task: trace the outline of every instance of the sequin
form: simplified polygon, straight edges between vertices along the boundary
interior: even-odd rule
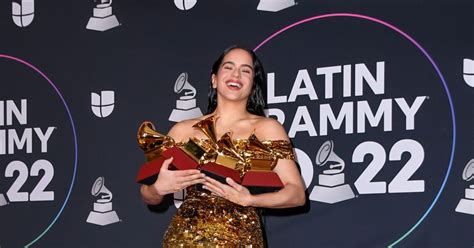
[[[255,207],[245,207],[238,205],[218,196],[212,194],[208,191],[200,189],[196,186],[187,187],[187,193],[183,203],[177,211],[172,220],[164,236],[163,247],[203,247],[207,248],[228,247],[247,247],[258,248],[265,247],[262,232],[260,219]],[[278,140],[280,141],[263,141],[263,143],[272,149],[278,151],[278,157],[274,159],[294,159],[294,156],[291,145],[288,141]],[[243,139],[235,140],[236,146],[241,153],[249,151],[248,140]],[[257,151],[252,151],[256,158],[260,155]]]

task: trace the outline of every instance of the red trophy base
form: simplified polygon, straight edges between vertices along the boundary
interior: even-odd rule
[[[227,167],[213,162],[212,162],[204,164],[201,168],[201,171],[208,176],[224,184],[228,184],[226,182],[226,178],[228,177],[232,179],[236,182],[240,184],[241,183],[239,171]]]
[[[173,157],[173,161],[169,169],[175,170],[179,170],[196,169],[198,164],[198,163],[178,147],[173,147],[168,149],[163,152],[161,157],[148,162],[142,165],[135,180],[139,183],[149,185],[153,184],[156,180],[159,173],[164,160]]]
[[[273,192],[277,191],[283,188],[283,184],[280,179],[278,175],[274,172],[268,171],[248,171],[241,180],[239,171],[212,162],[206,164],[201,167],[201,171],[210,177],[224,184],[227,184],[226,179],[228,177],[240,184],[248,188],[251,194],[257,194]]]
[[[268,171],[248,171],[245,175],[242,180],[242,185],[248,188],[251,194],[257,194],[273,192],[280,190],[284,186],[279,177],[275,172]]]
[[[251,194],[259,194],[277,191],[283,187],[283,184],[277,174],[271,171],[248,171],[241,180],[240,175],[240,171],[212,162],[204,164],[201,168],[201,171],[208,176],[224,184],[227,184],[226,179],[228,177],[232,179],[236,182],[248,188]],[[180,170],[195,169],[198,167],[198,163],[184,151],[177,147],[173,147],[164,151],[161,157],[148,162],[142,165],[135,180],[139,183],[149,185],[153,184],[156,180],[164,160],[173,157],[173,161],[170,167],[173,170]]]

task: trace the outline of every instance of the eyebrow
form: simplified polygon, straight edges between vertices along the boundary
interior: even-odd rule
[[[225,64],[230,64],[235,66],[235,63],[231,61],[227,61],[223,63],[222,64],[223,67]],[[253,71],[253,67],[250,65],[247,64],[243,64],[241,65],[247,67]]]

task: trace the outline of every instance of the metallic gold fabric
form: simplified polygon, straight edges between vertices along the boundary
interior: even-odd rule
[[[186,198],[174,216],[164,236],[163,247],[250,247],[255,248],[264,247],[264,243],[259,216],[255,208],[251,207],[245,207],[238,205],[218,196],[212,194],[208,191],[200,189],[196,186],[192,186],[187,188]],[[288,141],[261,141],[271,149],[276,150],[278,155],[275,159],[294,159],[294,156],[291,145]],[[256,158],[262,157],[264,153],[260,153],[259,150],[249,145],[249,140],[245,139],[239,139],[233,141],[238,152],[241,153],[252,154]]]

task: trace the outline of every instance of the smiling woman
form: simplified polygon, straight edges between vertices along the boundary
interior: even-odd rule
[[[225,55],[229,54],[229,56],[241,54],[247,59],[246,63],[242,65],[243,74],[250,73],[253,80],[251,80],[252,86],[251,93],[246,104],[246,108],[248,112],[255,115],[264,116],[264,109],[266,106],[266,95],[264,91],[266,82],[265,78],[265,74],[261,63],[253,51],[242,47],[233,46],[224,51],[214,63],[211,72],[211,77],[212,81],[209,88],[209,96],[208,113],[213,113],[217,106],[217,86],[215,84],[219,70],[227,63],[234,63]],[[226,70],[231,70],[235,69],[235,64],[230,64]],[[249,62],[248,60],[249,55],[251,60]],[[227,59],[224,61],[224,56]]]
[[[276,120],[264,117],[265,99],[262,87],[265,81],[262,65],[254,53],[248,49],[235,46],[228,49],[217,59],[212,68],[210,85],[208,114],[200,118],[183,121],[176,124],[167,134],[178,142],[186,142],[191,138],[208,147],[216,144],[199,128],[207,124],[215,137],[231,137],[230,142],[234,149],[232,154],[225,154],[247,160],[262,159],[261,149],[272,151],[268,159],[275,165],[273,170],[280,178],[284,187],[276,192],[257,194],[251,194],[247,188],[228,178],[222,183],[196,170],[169,171],[168,167],[173,159],[165,160],[155,184],[142,186],[141,193],[145,202],[149,204],[159,204],[165,195],[187,188],[186,198],[174,217],[164,237],[163,247],[264,247],[262,231],[259,217],[256,210],[257,207],[273,208],[286,208],[304,205],[305,200],[304,185],[294,161],[294,156],[288,136],[282,126]],[[256,148],[250,136],[265,141],[263,147]]]

